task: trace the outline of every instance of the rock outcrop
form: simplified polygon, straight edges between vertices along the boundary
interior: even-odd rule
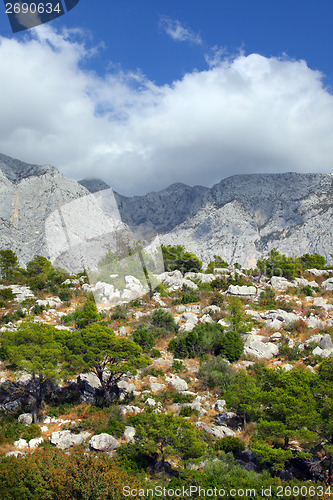
[[[199,186],[192,187],[182,184],[174,184],[159,192],[153,192],[143,196],[125,197],[115,193],[115,199],[121,217],[119,221],[121,227],[147,226],[157,231],[165,244],[181,244],[188,250],[195,253],[207,264],[216,253],[229,263],[238,262],[245,267],[253,267],[260,256],[265,255],[273,248],[287,255],[310,253],[318,253],[324,256],[329,264],[333,262],[333,174],[312,174],[284,173],[280,174],[258,174],[233,176],[223,180],[211,188]],[[107,185],[101,181],[93,179],[77,182],[62,176],[55,167],[30,165],[0,154],[0,248],[13,248],[23,265],[36,254],[48,256],[45,239],[45,222],[51,213],[70,202],[86,196],[91,192],[107,193]],[[76,224],[86,223],[85,214],[81,214]],[[87,254],[93,250],[87,247],[82,250]],[[332,283],[327,281],[326,288],[331,289]],[[80,262],[79,255],[74,255],[73,259]],[[104,220],[99,223],[104,227]]]

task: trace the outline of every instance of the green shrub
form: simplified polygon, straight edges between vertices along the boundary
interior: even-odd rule
[[[259,306],[264,309],[271,309],[275,308],[275,301],[276,295],[273,289],[269,288],[267,288],[262,292],[261,292],[259,300]]]
[[[222,357],[215,357],[200,366],[198,376],[205,388],[212,388],[219,387],[223,393],[232,382],[234,374],[234,370],[230,366]]]
[[[5,288],[0,290],[0,297],[5,301],[10,301],[14,300],[15,296],[11,288]]]
[[[199,272],[202,267],[202,262],[197,256],[186,251],[182,246],[178,245],[173,246],[171,245],[162,245],[162,251],[164,263],[165,271],[169,271],[180,270],[184,274],[187,272]]]
[[[103,429],[98,432],[102,433],[106,433],[109,434],[118,438],[120,438],[123,436],[125,429],[125,424],[122,422],[120,422],[114,418],[111,417],[108,422],[107,426]]]
[[[313,290],[311,286],[307,285],[300,288],[300,293],[305,296],[313,296]]]
[[[189,406],[186,406],[182,408],[179,413],[179,416],[188,417],[189,417],[193,415],[199,416],[197,415],[199,414],[198,410],[193,408]]]
[[[176,394],[173,399],[173,402],[179,404],[191,403],[194,401],[195,397],[196,396],[189,394],[185,394],[180,392]]]
[[[227,436],[218,440],[215,444],[215,448],[218,450],[222,450],[226,453],[232,453],[235,455],[245,450],[245,446],[244,442],[240,439],[236,437],[232,436]]]
[[[142,324],[137,327],[132,333],[133,340],[142,347],[143,351],[147,353],[155,346],[155,341],[154,336],[151,331],[150,332],[148,328],[146,325]]]
[[[157,349],[153,348],[150,353],[150,357],[155,358],[160,358],[161,356],[161,352]]]
[[[35,304],[32,308],[31,312],[35,315],[37,315],[41,314],[48,309],[43,305],[41,305]]]
[[[171,367],[171,371],[175,373],[183,373],[188,371],[186,366],[180,361],[178,360],[174,360],[172,365]]]
[[[144,372],[144,375],[149,375],[155,377],[164,377],[165,375],[163,371],[163,370],[152,367]]]
[[[227,331],[223,336],[220,341],[219,351],[221,355],[225,357],[228,361],[233,362],[238,360],[241,356],[244,350],[244,346],[243,342],[239,333],[230,331]]]
[[[61,301],[69,301],[72,296],[71,290],[69,288],[65,288],[60,290],[58,295]]]
[[[126,310],[125,310],[119,306],[116,306],[114,312],[111,314],[110,319],[114,321],[125,320],[127,319],[127,314]]]
[[[25,439],[28,441],[30,441],[32,439],[37,438],[41,436],[41,431],[39,426],[34,424],[32,424],[30,425],[25,427],[25,428],[21,435],[21,438]]]
[[[169,332],[175,333],[178,330],[178,328],[175,322],[174,318],[171,313],[162,309],[156,309],[151,316],[151,321],[152,325],[156,328],[163,328]]]

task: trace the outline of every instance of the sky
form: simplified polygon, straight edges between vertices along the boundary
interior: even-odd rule
[[[0,152],[30,163],[55,165],[64,175],[77,179],[96,177],[103,179],[116,191],[126,195],[141,194],[162,189],[175,182],[210,186],[231,175],[249,173],[310,172],[332,173],[333,156],[333,0],[225,0],[80,0],[77,6],[63,16],[44,25],[12,35],[3,2],[0,7]]]

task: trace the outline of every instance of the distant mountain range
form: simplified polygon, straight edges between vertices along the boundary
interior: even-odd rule
[[[238,262],[247,267],[252,267],[259,256],[267,254],[273,247],[288,255],[318,252],[325,257],[329,264],[333,264],[333,174],[311,174],[286,173],[282,174],[258,174],[233,176],[223,180],[211,188],[196,186],[192,187],[178,183],[158,192],[152,192],[142,196],[127,197],[114,193],[124,227],[145,225],[155,229],[165,244],[181,244],[202,258],[207,263],[216,253],[230,263]],[[50,249],[46,247],[45,222],[51,213],[67,203],[108,188],[107,184],[98,179],[87,179],[77,182],[62,175],[55,167],[31,165],[0,154],[0,248],[13,248],[23,264],[39,253],[49,258]],[[80,223],[84,225],[84,218],[89,215],[83,211],[80,216]]]

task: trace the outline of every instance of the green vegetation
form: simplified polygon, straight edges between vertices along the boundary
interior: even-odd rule
[[[168,245],[162,245],[162,250],[164,265],[166,271],[171,271],[180,270],[184,274],[188,272],[199,272],[202,267],[202,262],[197,256],[186,251],[182,246],[178,245],[174,246]]]
[[[200,441],[197,429],[189,422],[180,417],[172,415],[149,413],[143,413],[129,418],[129,423],[134,426],[136,430],[135,441],[148,450],[150,454],[157,454],[163,463],[167,456],[176,456],[185,464],[191,460],[202,456],[206,448],[206,442]]]
[[[185,332],[172,339],[169,344],[169,349],[176,357],[183,358],[189,357],[190,358],[200,357],[206,354],[213,354],[217,356],[221,355],[230,361],[235,361],[241,356],[244,346],[239,333],[234,331],[225,331],[221,325],[214,323],[201,323],[195,326],[191,332]]]
[[[105,500],[123,500],[123,486],[127,485],[131,488],[137,488],[141,485],[136,478],[121,469],[118,462],[100,454],[87,453],[82,449],[73,450],[69,455],[66,451],[55,448],[39,448],[33,453],[19,459],[12,457],[2,458],[0,462],[0,489],[5,500],[16,500],[20,498],[27,500],[36,500],[47,499],[54,500],[67,499],[80,500],[84,499]]]
[[[91,324],[82,330],[74,332],[68,339],[67,345],[72,357],[80,370],[91,371],[96,374],[101,384],[101,388],[103,403],[108,407],[111,403],[115,394],[118,394],[117,383],[127,374],[135,375],[138,368],[147,367],[150,363],[149,359],[143,356],[141,347],[129,339],[116,337],[113,331],[105,326],[95,324]]]
[[[35,323],[25,322],[14,332],[6,331],[2,333],[1,344],[1,360],[8,360],[14,369],[23,370],[30,374],[32,378],[32,389],[26,384],[25,389],[29,394],[32,400],[32,410],[34,421],[36,424],[38,410],[44,407],[46,387],[48,382],[54,382],[58,381],[67,374],[66,358],[67,354],[66,343],[66,332],[59,330],[52,326],[37,322]]]

